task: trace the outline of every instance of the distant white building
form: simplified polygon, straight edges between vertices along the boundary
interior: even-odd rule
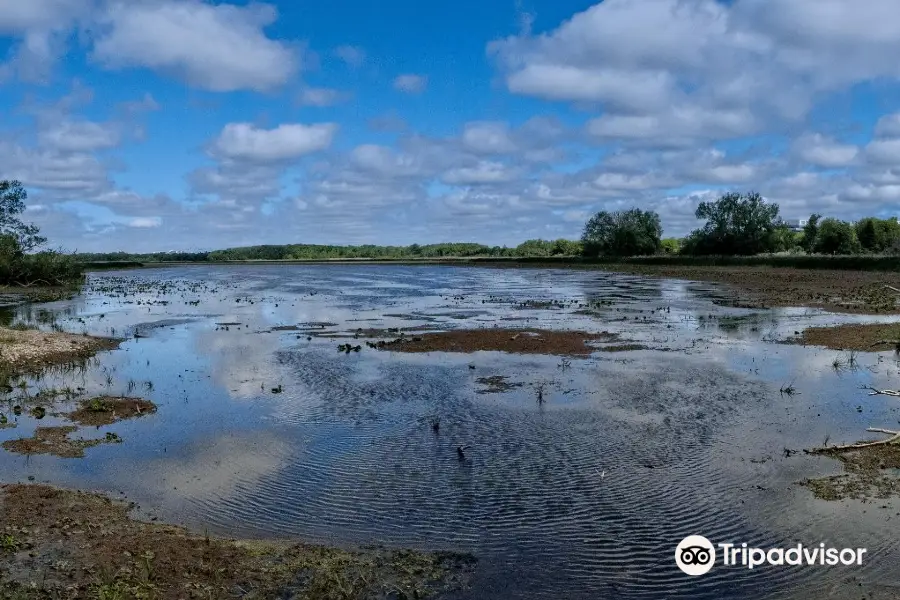
[[[808,224],[808,219],[788,219],[784,221],[787,226],[793,231],[798,232],[803,231],[803,228]]]

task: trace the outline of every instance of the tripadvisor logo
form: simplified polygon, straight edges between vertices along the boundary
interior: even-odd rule
[[[716,560],[716,546],[721,550],[721,564],[725,566],[743,566],[751,570],[762,565],[818,565],[822,566],[851,565],[862,565],[863,556],[868,550],[864,548],[830,548],[821,543],[817,546],[808,547],[801,544],[788,548],[777,548],[765,549],[748,547],[747,544],[720,543],[714,546],[712,542],[703,536],[694,535],[684,538],[675,549],[675,563],[685,573],[692,576],[702,575],[710,571]]]

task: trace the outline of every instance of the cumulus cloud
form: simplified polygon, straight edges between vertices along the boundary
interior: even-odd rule
[[[309,125],[294,123],[280,125],[272,129],[261,129],[249,123],[228,123],[210,146],[210,153],[215,156],[227,159],[266,162],[290,160],[328,148],[331,144],[338,127],[335,123],[325,123]]]
[[[832,168],[844,167],[853,163],[859,153],[859,149],[854,144],[843,144],[820,134],[811,134],[797,138],[793,145],[794,151],[802,161],[819,167]]]
[[[605,114],[590,124],[590,133],[607,138],[692,137],[722,139],[755,133],[780,120],[796,120],[806,115],[817,94],[871,79],[900,76],[900,66],[887,57],[900,50],[900,37],[884,24],[900,17],[900,4],[882,0],[861,4],[840,0],[783,2],[779,0],[725,3],[712,0],[647,0],[642,2],[607,0],[577,14],[552,31],[539,35],[517,35],[491,43],[488,51],[497,61],[510,92],[548,99],[599,103]]]
[[[115,2],[101,15],[99,31],[94,42],[92,58],[106,68],[144,67],[172,75],[198,87],[220,92],[246,89],[265,91],[281,86],[291,78],[299,66],[296,49],[283,42],[270,39],[263,30],[277,19],[276,7],[265,4],[251,4],[244,7],[227,4],[214,5],[196,0],[159,0],[152,2]]]
[[[401,92],[409,94],[418,94],[424,92],[427,86],[427,77],[421,75],[409,74],[404,74],[396,77],[393,82],[393,85],[395,89]]]

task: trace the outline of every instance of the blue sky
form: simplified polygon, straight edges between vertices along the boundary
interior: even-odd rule
[[[423,243],[458,240],[513,245],[530,238],[576,237],[591,212],[636,206],[660,212],[666,235],[682,235],[696,226],[694,207],[726,190],[756,190],[780,205],[785,219],[817,212],[846,219],[900,213],[900,62],[899,4],[891,0],[606,0],[602,2],[555,0],[428,3],[409,0],[311,2],[218,2],[195,0],[0,0],[0,178],[19,178],[29,190],[29,215],[56,244],[80,251],[202,249],[258,243]]]

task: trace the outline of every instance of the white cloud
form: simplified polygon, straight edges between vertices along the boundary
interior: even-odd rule
[[[162,219],[159,217],[137,217],[126,220],[127,226],[134,228],[156,228],[162,226]]]
[[[517,149],[516,144],[512,141],[508,124],[501,122],[472,122],[465,125],[462,135],[462,142],[465,148],[477,153],[488,154],[504,154],[513,152]]]
[[[489,44],[489,53],[496,58],[508,88],[514,93],[574,102],[593,101],[601,104],[605,113],[590,125],[591,134],[605,138],[636,139],[651,137],[721,139],[758,132],[775,126],[778,121],[799,119],[806,115],[818,94],[881,77],[900,78],[900,63],[890,58],[900,52],[900,36],[889,24],[900,18],[900,3],[884,0],[861,3],[844,0],[763,0],[726,3],[713,0],[605,0],[578,14],[546,34],[514,36]]]
[[[0,0],[0,33],[15,33],[23,30],[34,29],[50,29],[62,26],[71,20],[89,11],[94,3],[93,0]]]
[[[396,77],[393,82],[393,85],[395,89],[401,92],[409,94],[418,94],[424,92],[428,82],[427,77],[421,75],[409,74],[404,74]]]
[[[101,26],[94,42],[92,57],[106,68],[145,67],[175,76],[194,86],[214,91],[230,91],[242,89],[265,91],[281,86],[293,76],[299,66],[296,50],[286,43],[268,38],[262,29],[276,21],[277,11],[273,6],[265,4],[251,4],[245,7],[226,4],[215,5],[195,0],[155,0],[151,2],[116,2],[105,11],[100,20]]]
[[[64,120],[38,132],[39,144],[65,152],[90,152],[98,150],[112,148],[118,145],[120,141],[120,136],[117,127],[84,120]]]
[[[326,107],[331,106],[346,101],[350,95],[339,90],[328,88],[310,88],[303,89],[298,96],[298,103],[303,106]]]
[[[518,171],[507,166],[501,163],[489,161],[479,161],[478,164],[472,167],[461,167],[447,171],[441,178],[445,183],[457,185],[467,185],[510,182],[515,180],[521,175]]]
[[[820,167],[832,168],[848,166],[855,160],[860,150],[854,144],[843,144],[820,134],[811,134],[798,138],[793,145],[793,150],[802,161]]]
[[[324,123],[311,125],[299,124],[283,124],[271,129],[261,129],[249,123],[228,123],[210,147],[211,153],[215,156],[235,160],[266,162],[290,160],[328,148],[331,144],[338,127],[335,123]]]

